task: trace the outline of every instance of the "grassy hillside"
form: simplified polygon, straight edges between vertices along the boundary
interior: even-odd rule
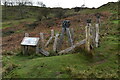
[[[2,13],[3,18],[2,16],[3,21],[12,20],[18,20],[32,18],[32,19],[36,19],[36,20],[40,18],[45,19],[45,18],[50,19],[54,17],[60,17],[56,15],[62,15],[60,14],[67,12],[65,11],[70,11],[70,9],[56,8],[48,8],[44,7],[30,6],[6,6],[8,7],[2,6],[2,10],[3,14]],[[64,14],[63,17],[65,17]]]
[[[6,68],[6,73],[5,78],[118,78],[117,71],[118,73],[118,65],[117,56],[113,55],[111,55],[107,58],[105,60],[103,56],[101,57],[100,55],[94,58],[86,57],[83,53],[79,53],[77,54],[70,54],[61,56],[45,57],[39,58],[38,56],[37,58],[22,56],[15,56],[9,57],[11,56],[5,57],[4,56],[4,60],[8,63],[10,63],[5,66]]]
[[[12,16],[15,18],[10,18],[3,21],[3,27],[0,29],[3,29],[3,45],[2,45],[4,50],[3,55],[3,78],[119,78],[119,63],[118,58],[119,60],[118,46],[120,45],[119,40],[119,35],[118,24],[120,21],[118,18],[117,7],[115,7],[117,3],[109,3],[97,9],[87,9],[77,12],[72,11],[74,10],[67,10],[65,13],[65,17],[59,18],[56,19],[52,13],[48,15],[52,18],[51,19],[43,17],[42,21],[40,21],[36,20],[35,15],[36,13],[37,15],[37,11],[32,12],[32,10],[37,10],[38,9],[36,7],[32,7],[36,9],[32,9],[30,6],[30,11],[27,12],[31,13],[32,17],[30,16],[26,13],[29,17],[30,18],[19,19],[21,20],[16,20],[14,19],[19,17]],[[94,49],[94,57],[88,56],[88,53],[84,50],[79,49],[81,48],[76,48],[74,52],[68,53],[67,55],[63,55],[55,56],[56,53],[55,53],[51,50],[52,44],[48,48],[52,56],[46,57],[40,54],[35,54],[34,52],[29,56],[25,55],[25,56],[21,55],[20,43],[22,38],[23,38],[24,33],[27,32],[31,34],[29,35],[36,36],[35,34],[38,34],[39,32],[50,33],[51,28],[55,29],[56,32],[60,32],[61,28],[60,24],[62,20],[67,19],[71,20],[71,27],[73,27],[75,31],[75,41],[77,42],[85,38],[84,28],[86,24],[86,19],[88,18],[92,18],[92,24],[93,26],[95,22],[95,18],[94,15],[98,12],[102,14],[101,18],[102,22],[100,28],[100,47]],[[49,36],[47,36],[49,35],[45,36],[46,40],[48,40]],[[66,46],[66,41],[63,47],[65,50]],[[114,5],[115,9],[111,9]],[[13,20],[8,20],[11,19]]]
[[[11,56],[3,56],[3,64],[4,78],[118,78],[119,76],[119,72],[118,57],[119,59],[118,52],[118,46],[119,44],[117,35],[110,34],[106,36],[104,36],[101,40],[101,46],[95,50],[95,54],[94,57],[92,57],[88,56],[85,52],[78,50],[78,52],[71,54],[63,55],[59,56],[55,56],[45,57],[41,55],[38,55],[24,56],[19,53],[17,55]]]

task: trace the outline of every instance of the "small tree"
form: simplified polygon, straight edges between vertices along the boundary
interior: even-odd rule
[[[39,5],[41,7],[46,7],[46,6],[43,2],[39,2],[38,0],[37,5]]]
[[[73,8],[75,12],[79,12],[81,8],[80,7],[77,7]]]

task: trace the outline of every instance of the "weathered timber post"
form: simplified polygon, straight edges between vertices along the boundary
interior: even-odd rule
[[[97,44],[95,44],[97,48],[99,45],[99,27],[101,23],[100,20],[100,13],[97,13],[96,16],[97,22],[95,26],[96,34],[95,39],[95,43]]]
[[[21,46],[22,48],[22,53],[24,56],[25,52],[25,46]]]
[[[40,53],[39,52],[39,42],[36,46],[36,54]]]
[[[95,39],[96,47],[100,46],[99,45],[99,24],[96,24],[96,35]]]
[[[44,43],[44,37],[43,33],[40,33],[41,45],[42,48],[44,48],[45,41]]]
[[[85,39],[81,41],[80,41],[72,46],[73,47],[70,47],[66,49],[59,52],[57,53],[59,54],[62,55],[60,54],[67,53],[73,51],[74,51],[75,48],[80,46],[81,45],[82,45],[86,43],[86,39]]]
[[[73,46],[73,41],[71,33],[69,28],[66,28],[67,35],[68,37],[68,41],[70,46]]]
[[[99,13],[97,13],[95,14],[96,18],[96,23],[100,25],[99,26],[101,25],[101,21],[100,17],[101,19],[101,14]]]
[[[45,45],[45,47],[47,47],[52,39],[53,39],[54,35],[54,30],[52,28],[51,32],[51,36]]]
[[[47,51],[41,48],[39,49],[40,53],[41,53],[46,56],[49,56],[50,53]]]
[[[25,37],[29,37],[29,34],[27,33],[25,33]]]
[[[52,28],[51,33],[51,37],[54,37],[54,30]]]
[[[56,34],[55,39],[53,46],[53,51],[57,52],[58,46],[58,40],[59,34]]]
[[[64,34],[66,30],[65,28],[62,28],[62,32],[61,32],[58,44],[60,44],[58,46],[59,48],[58,49],[60,50],[62,46],[64,37]]]
[[[90,26],[86,26],[86,48],[89,53],[90,50]]]
[[[26,50],[25,49],[26,47],[25,46],[21,46],[22,48],[22,54],[24,55]]]
[[[90,25],[91,21],[90,19],[87,20],[86,33],[86,48],[89,53],[90,51],[90,35],[91,37],[90,33],[90,29],[91,23]]]
[[[75,29],[71,28],[71,32],[73,43],[74,45],[74,30]]]
[[[96,32],[95,34],[95,29],[92,25],[91,28],[91,39],[92,39],[91,44],[92,50],[95,46],[95,36]]]
[[[59,49],[61,49],[62,45],[65,32],[66,32],[68,37],[68,41],[71,47],[72,45],[73,47],[73,41],[71,31],[69,28],[70,26],[70,21],[68,20],[64,20],[62,23],[62,31],[60,35],[59,44]]]

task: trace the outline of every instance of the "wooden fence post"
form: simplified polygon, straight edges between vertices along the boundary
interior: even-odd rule
[[[96,24],[96,38],[95,36],[96,47],[100,46],[99,45],[99,24]]]
[[[40,52],[41,53],[46,56],[49,56],[50,53],[49,52],[45,50],[40,48],[39,50]]]
[[[65,28],[62,28],[62,33],[60,35],[60,43],[63,43],[64,34],[66,30]]]
[[[44,36],[43,33],[40,33],[41,45],[42,48],[44,48],[44,42],[45,44],[44,40]]]
[[[39,52],[39,44],[37,44],[36,47],[36,54],[40,53]]]
[[[91,28],[91,40],[92,38],[91,45],[93,49],[95,46],[95,29],[92,25]]]
[[[62,46],[64,37],[65,30],[66,32],[65,28],[62,28],[62,29],[58,43],[58,50],[60,50]]]
[[[97,24],[101,25],[101,19],[99,18],[97,18]]]
[[[25,46],[20,46],[22,47],[22,52],[24,56],[25,53]]]
[[[90,50],[90,27],[89,23],[86,27],[86,48],[89,53]]]
[[[52,39],[53,39],[54,35],[54,30],[52,28],[51,32],[51,36],[45,45],[45,47],[47,47]]]
[[[75,29],[71,28],[71,32],[73,43],[74,45],[74,30]]]
[[[66,49],[59,52],[58,53],[58,54],[67,53],[74,50],[75,48],[80,46],[81,45],[85,44],[86,43],[86,39],[85,39],[81,41],[80,41],[72,46],[73,47],[70,47]]]
[[[53,46],[53,51],[57,52],[58,46],[58,38],[59,34],[56,34],[55,39]]]
[[[67,35],[69,39],[68,40],[68,41],[71,47],[72,45],[73,47],[73,41],[71,33],[69,28],[66,28]]]
[[[29,34],[27,33],[25,33],[25,37],[29,37]]]
[[[51,33],[51,37],[54,37],[54,30],[52,28]]]

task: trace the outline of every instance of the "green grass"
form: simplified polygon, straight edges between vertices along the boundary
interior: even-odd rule
[[[49,57],[42,58],[26,59],[26,57],[21,56],[21,59],[20,56],[15,56],[9,59],[13,59],[10,61],[14,61],[12,62],[22,65],[19,67],[23,67],[20,69],[19,68],[15,70],[15,73],[14,72],[14,70],[11,74],[10,72],[10,76],[14,73],[15,74],[19,76],[17,77],[31,77],[29,76],[34,77],[55,77],[55,73],[60,72],[63,66],[65,67],[66,65],[66,67],[71,65],[75,63],[73,62],[77,62],[77,59],[78,55],[73,55],[75,56],[71,55],[65,55],[65,56]],[[77,63],[82,63],[82,61],[81,61]],[[73,58],[77,58],[73,60],[72,60]],[[35,74],[37,73],[38,75]],[[8,75],[7,77],[9,77]]]
[[[13,55],[15,56],[3,56],[3,66],[4,74],[5,72],[4,78],[119,78],[118,74],[116,73],[119,71],[118,68],[118,55],[117,57],[118,51],[118,43],[119,45],[118,39],[119,39],[117,35],[116,35],[109,34],[101,38],[101,40],[100,47],[95,49],[95,56],[92,58],[87,55],[84,55],[87,53],[83,52],[79,52],[72,54],[65,55],[59,56],[44,57],[31,55],[32,56]],[[116,31],[116,27],[112,27],[112,29],[115,33]],[[103,29],[105,28],[100,28]],[[110,30],[109,32],[111,33]],[[104,27],[103,25],[102,27]],[[109,23],[110,25],[110,22]]]
[[[118,78],[118,73],[117,75],[118,69],[118,58],[117,54],[118,46],[117,48],[118,42],[118,37],[115,35],[108,35],[104,37],[106,38],[101,38],[102,42],[100,45],[100,47],[95,49],[95,56],[92,58],[87,55],[86,56],[84,52],[80,52],[73,54],[64,55],[60,56],[43,57],[31,56],[24,56],[20,55],[10,56],[4,56],[3,59],[5,66],[4,64],[4,69],[5,69],[11,65],[9,64],[17,65],[17,67],[7,73],[4,77],[7,78],[44,78],[81,78]]]
[[[10,63],[6,65],[12,64],[17,65],[17,67],[11,71],[5,76],[3,77],[8,78],[40,78],[68,78],[79,77],[83,78],[84,77],[88,77],[90,73],[93,73],[96,77],[99,76],[103,77],[105,76],[104,74],[106,74],[106,78],[108,76],[109,78],[109,74],[113,75],[110,77],[117,77],[119,76],[113,74],[117,74],[116,71],[118,70],[118,66],[116,62],[117,60],[117,56],[113,55],[112,55],[105,60],[107,61],[102,62],[100,59],[96,61],[94,58],[87,57],[82,53],[78,53],[80,54],[71,54],[59,56],[47,57],[38,58],[38,57],[32,59],[28,59],[31,57],[23,56],[14,56],[7,58],[9,57],[4,57],[3,60]],[[103,74],[98,75],[96,74],[101,71],[101,69]],[[88,70],[91,72],[87,72],[87,74],[81,72],[87,71]],[[78,75],[79,73],[84,74],[84,76]],[[101,62],[103,63],[98,63]]]
[[[28,23],[35,21],[35,19],[24,19],[20,20],[11,20],[3,22],[2,21],[2,26],[0,26],[0,29],[4,29],[8,27],[12,27],[17,26],[25,22],[30,22]]]
[[[120,20],[113,20],[112,22],[115,24],[119,24],[120,22]]]

